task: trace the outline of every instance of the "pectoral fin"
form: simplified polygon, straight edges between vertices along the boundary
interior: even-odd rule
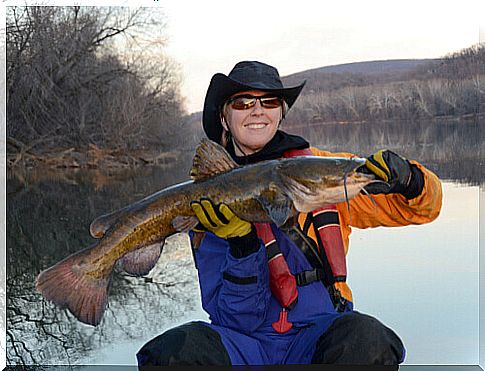
[[[317,190],[313,190],[309,188],[303,184],[295,180],[288,176],[281,174],[280,178],[282,182],[281,187],[291,200],[293,204],[297,211],[302,212],[309,212],[319,207],[322,203],[321,194]]]
[[[275,199],[271,200],[264,196],[259,196],[257,199],[260,203],[271,219],[275,224],[279,227],[286,223],[291,214],[292,206],[292,202],[289,198],[282,194],[277,193]]]
[[[321,207],[328,205],[335,204],[349,200],[356,196],[364,186],[371,181],[366,180],[365,182],[355,180],[355,178],[351,178],[344,182],[344,180],[335,184],[326,184],[316,185],[311,188],[294,179],[285,175],[281,175],[280,178],[282,181],[281,187],[286,195],[291,199],[295,208],[299,212],[310,212]]]
[[[194,216],[176,216],[172,221],[172,225],[175,229],[176,231],[184,233],[187,233],[199,224],[199,220]]]

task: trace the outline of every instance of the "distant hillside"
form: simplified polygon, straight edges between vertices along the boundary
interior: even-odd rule
[[[358,62],[343,64],[321,67],[300,72],[285,77],[289,79],[296,77],[314,76],[323,73],[343,73],[347,72],[352,73],[362,73],[366,74],[408,72],[415,69],[419,66],[432,62],[440,61],[437,59],[399,59],[395,60],[383,60]]]
[[[367,122],[426,119],[449,117],[461,117],[480,114],[485,106],[485,94],[482,87],[485,80],[485,44],[478,44],[450,54],[438,59],[370,61],[318,68],[300,72],[283,78],[284,83],[291,86],[306,80],[307,84],[301,96],[287,116],[286,124],[290,126],[295,125],[325,123]]]
[[[385,83],[408,80],[413,78],[425,71],[431,66],[439,64],[442,59],[399,59],[397,60],[369,61],[328,66],[307,70],[286,76],[282,78],[285,85],[296,85],[300,83],[304,80],[307,80],[307,84],[302,94],[335,90],[343,87],[352,86],[363,86],[372,84]]]

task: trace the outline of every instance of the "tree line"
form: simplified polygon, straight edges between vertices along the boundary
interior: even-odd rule
[[[290,127],[308,123],[337,122],[362,122],[367,121],[428,119],[446,116],[460,116],[479,113],[485,107],[485,44],[477,44],[434,61],[418,66],[414,70],[397,74],[393,77],[389,72],[381,75],[358,73],[332,73],[320,77],[320,81],[312,81],[289,113],[287,120]]]
[[[140,8],[81,7],[77,6],[65,7],[24,6],[6,8],[6,92],[8,151],[16,151],[27,148],[35,151],[47,151],[52,148],[86,148],[90,146],[128,150],[148,148],[163,148],[172,145],[177,134],[174,128],[184,115],[183,100],[179,93],[180,78],[177,65],[163,53],[165,44],[163,16],[158,9]]]

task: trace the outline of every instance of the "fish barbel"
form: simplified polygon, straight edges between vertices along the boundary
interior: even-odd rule
[[[339,203],[353,198],[368,184],[376,180],[372,177],[354,171],[366,162],[361,158],[338,158],[307,156],[265,161],[245,166],[237,165],[223,147],[208,140],[203,140],[196,150],[191,173],[192,180],[163,189],[118,211],[99,217],[90,225],[90,233],[99,240],[92,246],[75,253],[40,273],[36,280],[36,287],[45,298],[61,307],[65,307],[80,321],[95,326],[99,324],[107,305],[109,284],[114,266],[119,261],[126,272],[138,276],[146,275],[155,265],[161,253],[165,238],[182,230],[191,228],[197,220],[190,205],[191,201],[207,197],[215,204],[225,203],[238,217],[251,222],[273,222],[280,227],[299,212],[309,212],[329,204]],[[181,227],[180,219],[193,221]]]

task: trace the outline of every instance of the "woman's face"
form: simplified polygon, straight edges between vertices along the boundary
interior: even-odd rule
[[[256,152],[262,149],[273,137],[278,129],[278,125],[282,117],[282,105],[273,108],[261,106],[261,101],[257,100],[253,107],[245,109],[234,109],[231,104],[227,104],[225,110],[225,121],[222,122],[224,129],[230,131],[235,142],[235,153],[239,156],[248,155]],[[255,90],[251,90],[236,93],[228,99],[240,96],[247,95],[258,97],[265,96],[270,96],[267,92]]]

